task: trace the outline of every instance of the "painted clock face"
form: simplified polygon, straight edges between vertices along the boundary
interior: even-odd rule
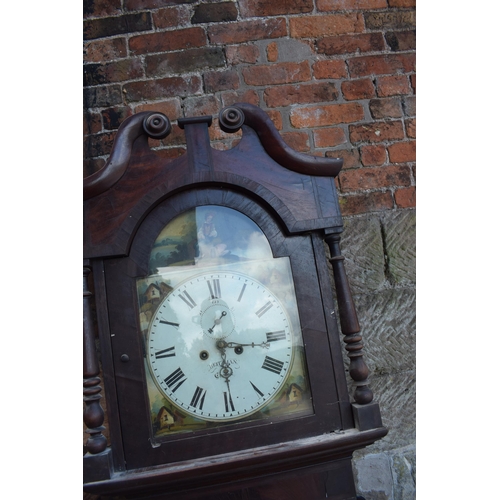
[[[202,420],[218,422],[237,420],[261,410],[278,394],[290,372],[294,357],[294,344],[290,320],[282,302],[261,282],[246,274],[231,270],[218,272],[203,272],[191,277],[174,287],[160,303],[151,320],[147,337],[147,356],[150,372],[158,389],[173,405],[184,413]]]
[[[157,445],[181,433],[199,431],[215,432],[236,423],[255,425],[264,420],[281,421],[314,414],[310,390],[305,351],[290,260],[287,256],[275,257],[265,235],[255,222],[240,212],[224,206],[208,205],[189,209],[170,220],[159,233],[151,249],[148,276],[137,278],[138,324],[145,346],[145,387],[150,419],[151,442]]]

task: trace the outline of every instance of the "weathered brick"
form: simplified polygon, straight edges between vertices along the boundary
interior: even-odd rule
[[[157,29],[162,29],[187,25],[190,21],[190,16],[191,14],[187,6],[181,6],[183,5],[161,9],[153,12],[153,22]]]
[[[405,120],[406,133],[409,138],[416,138],[416,119],[412,118],[414,119],[411,119]]]
[[[194,10],[194,13],[191,19],[192,24],[204,23],[227,22],[237,20],[238,14],[235,4],[232,2],[222,2],[220,3],[211,3],[213,4],[202,3],[196,6]]]
[[[340,35],[350,33],[360,33],[364,31],[364,23],[363,16],[359,13],[354,12],[353,13],[326,15],[312,16],[294,17],[289,19],[290,27],[290,35],[295,38],[316,38],[331,35]]]
[[[310,151],[309,137],[307,133],[303,132],[283,132],[281,135],[286,144],[296,151],[302,152],[306,152]]]
[[[331,82],[322,82],[313,84],[299,85],[289,85],[267,88],[264,93],[264,100],[269,108],[287,106],[294,104],[322,102],[329,102],[337,100],[338,96],[338,92],[335,87],[335,84]]]
[[[351,78],[361,77],[371,75],[391,74],[415,72],[415,53],[407,54],[386,54],[365,56],[349,59],[347,62],[350,72]]]
[[[383,30],[394,29],[400,30],[407,29],[413,29],[416,25],[416,14],[415,10],[388,10],[390,11],[378,12],[366,12],[364,15],[366,28],[372,30],[385,29]]]
[[[343,158],[343,171],[352,168],[356,168],[361,166],[360,161],[360,157],[359,152],[357,148],[353,148],[351,149],[344,149],[331,151],[327,151],[325,154],[326,157],[337,158]]]
[[[416,30],[411,31],[405,31],[389,32],[385,34],[385,38],[387,43],[392,51],[401,51],[416,50]]]
[[[306,81],[310,79],[311,75],[311,71],[307,60],[300,63],[281,63],[270,65],[251,66],[243,68],[242,72],[243,78],[246,84],[255,86],[264,85],[286,84],[286,83]]]
[[[267,110],[266,113],[269,117],[273,123],[276,128],[281,131],[283,127],[283,122],[281,112],[276,110]]]
[[[392,195],[389,191],[381,191],[345,196],[347,195],[340,195],[339,200],[341,211],[344,216],[375,212],[392,209],[394,206]]]
[[[101,116],[100,113],[93,113],[87,110],[83,114],[84,121],[83,119],[83,131],[84,135],[95,134],[101,132],[102,128]]]
[[[234,91],[229,91],[221,93],[221,100],[224,107],[240,102],[244,102],[256,105],[257,107],[260,103],[260,98],[258,94],[255,90],[249,89],[250,90]]]
[[[342,192],[346,192],[370,189],[375,189],[383,187],[399,186],[406,187],[411,185],[410,169],[406,166],[388,165],[390,166],[353,169],[339,172],[339,180]]]
[[[189,4],[197,2],[199,0],[124,0],[124,7],[130,11],[135,10],[150,9],[154,9],[167,6],[174,4]]]
[[[325,12],[329,11],[346,10],[358,10],[381,9],[387,7],[387,0],[317,0],[316,2],[318,11],[322,11]]]
[[[225,59],[223,49],[219,47],[203,47],[176,52],[157,54],[145,57],[146,77],[158,77],[175,74],[194,72],[206,68],[212,69],[225,66]]]
[[[412,74],[411,76],[410,74],[410,79],[411,85],[413,89],[414,93],[416,93],[416,74]]]
[[[416,0],[388,0],[389,7],[395,7],[406,8],[415,7],[416,5]]]
[[[168,78],[144,81],[132,82],[124,85],[124,91],[130,101],[138,101],[152,99],[157,99],[169,97],[183,97],[202,93],[202,82],[200,76],[195,75],[186,77],[172,77]]]
[[[403,116],[403,113],[400,100],[399,98],[385,98],[383,99],[374,99],[369,102],[369,107],[371,115],[374,119],[399,118]]]
[[[111,151],[115,137],[116,137],[116,132],[106,132],[101,134],[95,135],[91,135],[86,138],[84,142],[84,149],[87,157],[95,157],[108,155]]]
[[[415,116],[416,114],[416,97],[414,96],[408,96],[403,98],[403,108],[406,116]]]
[[[367,145],[360,148],[361,157],[361,161],[364,166],[379,166],[384,164],[387,160],[387,154],[385,146],[381,145]]]
[[[321,60],[323,61],[318,61],[312,65],[314,78],[319,79],[338,79],[347,77],[347,70],[346,63],[342,60]]]
[[[375,96],[375,87],[371,79],[361,79],[359,80],[349,80],[341,83],[341,88],[342,92],[346,100],[351,100],[366,99],[371,98]]]
[[[84,88],[83,94],[85,107],[89,108],[100,107],[108,107],[123,103],[122,102],[122,93],[119,85],[106,85],[108,86],[103,86],[88,88]]]
[[[132,53],[137,55],[141,54],[179,50],[204,46],[206,43],[206,38],[204,30],[199,27],[189,28],[164,32],[159,32],[131,37],[129,41],[129,47]]]
[[[390,162],[397,163],[411,162],[416,160],[416,141],[408,141],[406,142],[399,142],[388,146],[388,150]]]
[[[411,90],[408,77],[407,75],[391,75],[377,78],[377,93],[379,97],[386,97],[398,95],[402,95],[411,93]]]
[[[84,87],[87,86],[97,85],[101,83],[111,83],[106,81],[106,77],[104,75],[105,72],[102,64],[88,64],[83,66],[83,83]]]
[[[317,43],[318,53],[329,55],[382,51],[385,49],[385,44],[383,35],[379,32],[375,33],[370,33],[327,37],[320,39]]]
[[[358,103],[347,103],[345,104],[338,104],[318,106],[312,106],[300,108],[292,108],[290,115],[290,120],[292,125],[297,128],[319,127],[342,123],[350,123],[364,119],[364,108]]]
[[[376,142],[400,140],[404,139],[404,132],[402,123],[399,121],[390,121],[388,122],[382,122],[368,123],[357,125],[350,125],[349,128],[350,139],[352,143],[365,142]]]
[[[147,31],[152,29],[152,21],[150,12],[142,12],[140,13],[126,14],[119,16],[86,20],[83,26],[84,39],[87,40],[124,34],[142,31]]]
[[[123,59],[119,61],[106,64],[88,64],[84,66],[84,86],[90,86],[125,81],[142,77],[144,73],[142,65],[142,61],[138,58],[131,59]]]
[[[402,188],[395,191],[394,195],[397,206],[401,208],[410,208],[416,206],[416,190],[415,185],[407,188]]]
[[[257,62],[259,57],[259,48],[255,45],[230,45],[225,47],[227,63],[233,65],[244,63],[248,63],[252,64]]]
[[[282,37],[287,35],[286,20],[283,18],[270,18],[270,19],[246,21],[224,24],[208,26],[208,35],[211,43],[216,44],[232,44],[264,39]]]
[[[190,97],[185,99],[184,102],[185,116],[195,116],[216,115],[220,111],[218,102],[214,95],[206,95],[199,97]]]
[[[220,127],[219,116],[214,117],[213,124],[209,129],[209,135],[211,139],[215,140],[228,139],[230,140],[235,139],[240,140],[243,134],[241,129],[237,131],[232,133],[224,132]],[[231,144],[231,142],[226,142],[226,144]],[[227,147],[223,149],[228,149]]]
[[[239,79],[237,72],[230,70],[225,71],[214,71],[205,73],[203,76],[205,87],[206,92],[212,93],[223,90],[234,90],[238,89],[240,84]]]
[[[209,136],[212,141],[229,140],[229,144],[235,139],[241,139],[242,133],[241,129],[234,133],[227,133],[221,130],[218,118],[218,116],[214,118],[211,128],[209,126]],[[225,146],[221,147],[220,144],[215,144],[212,146],[216,146],[216,149],[223,150],[229,149]]]
[[[267,60],[270,62],[276,62],[278,59],[278,47],[276,42],[272,42],[267,46],[266,50],[267,56]]]
[[[106,130],[116,130],[127,117],[132,115],[132,110],[127,106],[116,106],[118,107],[109,108],[102,111],[103,128]]]
[[[276,44],[278,55],[277,61],[282,62],[294,62],[314,59],[315,50],[312,41],[308,40],[298,40],[290,38],[281,38],[273,42]]]
[[[185,132],[176,124],[172,124],[172,129],[170,134],[164,139],[158,142],[159,144],[163,144],[167,146],[184,146],[186,142]]]
[[[160,148],[162,145],[162,141],[157,139],[152,138],[148,138],[148,144],[150,148]]]
[[[115,59],[122,58],[127,56],[126,42],[126,38],[107,38],[105,39],[93,40],[84,44],[84,62],[87,63],[109,61]]]
[[[144,104],[140,104],[134,108],[134,112],[136,113],[144,111],[150,111],[159,112],[164,114],[172,121],[176,120],[182,114],[181,103],[179,98],[175,98],[162,101],[157,101],[153,103]]]
[[[121,0],[83,0],[83,14],[84,18],[89,17],[97,17],[118,15],[122,13],[121,4]]]
[[[312,0],[239,0],[239,4],[242,17],[264,17],[280,15],[298,14],[312,12],[314,6]]]
[[[347,138],[343,129],[338,127],[327,127],[329,128],[318,129],[313,131],[314,143],[316,147],[321,148],[330,147],[334,147],[347,142]]]

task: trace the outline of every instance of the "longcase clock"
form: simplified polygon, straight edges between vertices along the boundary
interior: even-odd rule
[[[212,117],[179,118],[177,122],[186,135],[187,153],[175,159],[160,158],[148,145],[148,138],[165,139],[171,131],[170,121],[163,113],[141,112],[122,122],[106,167],[84,180],[84,420],[89,435],[84,458],[84,489],[88,492],[125,498],[192,499],[356,499],[351,463],[352,452],[369,445],[387,434],[369,386],[359,327],[340,251],[342,221],[334,180],[343,165],[341,160],[302,155],[288,148],[266,114],[257,107],[242,103],[221,110],[218,124],[227,134],[241,130],[241,139],[234,148],[221,152],[210,147],[209,133]],[[109,441],[103,433],[104,413],[100,404],[102,381],[105,388]],[[343,342],[355,391],[349,395],[343,359]],[[100,360],[95,345],[94,323],[98,331]]]

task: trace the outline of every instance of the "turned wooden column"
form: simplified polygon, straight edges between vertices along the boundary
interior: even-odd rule
[[[356,386],[354,395],[354,399],[358,404],[363,405],[370,403],[373,398],[373,394],[368,385],[368,368],[363,358],[363,351],[362,336],[359,334],[360,328],[344,265],[344,258],[341,254],[340,247],[340,234],[334,233],[326,235],[325,239],[330,251],[330,261],[332,265],[338,305],[341,330],[344,336],[345,347],[350,360],[349,373]]]
[[[107,441],[105,437],[102,433],[104,429],[103,424],[105,415],[100,403],[102,389],[99,385],[101,381],[99,377],[99,364],[95,344],[95,338],[90,303],[92,295],[88,287],[88,277],[91,271],[90,266],[84,264],[83,271],[83,384],[83,391],[85,406],[83,417],[84,422],[87,428],[86,432],[90,435],[86,443],[86,447],[89,453],[96,454],[105,450],[107,446]]]

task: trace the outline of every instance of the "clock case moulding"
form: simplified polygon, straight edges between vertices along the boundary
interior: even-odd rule
[[[130,498],[218,499],[223,498],[321,498],[356,499],[351,461],[353,451],[364,448],[387,434],[368,383],[368,370],[363,359],[362,338],[340,250],[340,234],[344,229],[334,180],[342,168],[342,159],[317,157],[299,153],[287,146],[265,112],[248,103],[238,103],[219,112],[219,127],[226,133],[242,132],[239,143],[224,152],[211,148],[209,132],[213,117],[178,118],[178,126],[185,131],[187,152],[176,159],[163,158],[149,148],[148,139],[165,139],[171,131],[170,119],[158,112],[140,112],[126,119],[118,130],[109,159],[102,169],[84,180],[84,422],[89,436],[84,449],[84,491]],[[254,221],[266,235],[275,257],[290,257],[308,366],[315,415],[278,422],[237,423],[217,432],[182,434],[159,445],[151,445],[144,387],[144,356],[137,322],[134,284],[137,277],[147,275],[147,263],[153,242],[165,223],[189,209],[213,204],[238,210]],[[110,443],[103,434],[105,415],[100,403],[103,378]],[[355,389],[351,399],[346,378],[346,367]],[[342,350],[344,346],[349,366],[344,366]],[[99,354],[96,347],[95,324],[98,331]],[[331,283],[328,260],[333,272],[334,288]]]

